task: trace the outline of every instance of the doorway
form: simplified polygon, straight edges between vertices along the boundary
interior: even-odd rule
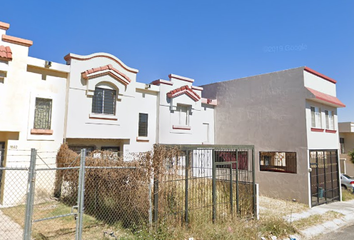
[[[311,171],[310,175],[311,187],[311,205],[312,207],[326,203],[329,203],[335,201],[339,201],[339,187],[338,164],[338,156],[337,150],[310,150],[310,165]]]

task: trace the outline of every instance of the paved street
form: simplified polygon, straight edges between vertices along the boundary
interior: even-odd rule
[[[330,233],[317,237],[317,239],[326,240],[342,240],[340,239],[347,240],[354,239],[354,231],[353,227],[354,225],[351,225],[346,227]]]

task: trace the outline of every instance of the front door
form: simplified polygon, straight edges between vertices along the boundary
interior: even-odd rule
[[[337,150],[310,150],[310,164],[311,172],[310,176],[311,180],[311,199],[312,207],[314,206],[339,200],[339,190],[338,163]]]

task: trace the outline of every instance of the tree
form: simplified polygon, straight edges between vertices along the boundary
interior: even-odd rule
[[[354,149],[348,153],[348,157],[349,156],[351,161],[352,161],[353,164],[354,162]]]

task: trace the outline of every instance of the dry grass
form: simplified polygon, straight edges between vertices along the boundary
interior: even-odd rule
[[[342,201],[346,201],[353,200],[354,198],[353,190],[351,189],[342,189]]]
[[[278,199],[269,198],[269,197],[262,196],[259,198],[260,212],[260,216],[277,216],[282,217],[288,215],[292,213],[298,213],[303,212],[309,209],[307,205],[295,202],[290,201],[292,200],[287,201]]]
[[[75,234],[76,222],[73,216],[64,217],[32,223],[32,235],[34,239],[39,239],[44,240],[44,239],[67,240],[75,239]],[[58,201],[53,201],[35,205],[33,219],[38,219],[70,213],[71,209]],[[84,216],[83,239],[103,239],[103,232],[106,231],[112,230],[112,226],[109,226],[86,214]],[[24,205],[8,208],[3,208],[2,212],[8,216],[23,228],[24,226],[23,222],[25,209]],[[114,227],[115,233],[118,237],[124,237],[131,236],[131,233],[119,227]]]
[[[307,228],[313,226],[335,219],[343,217],[344,215],[340,213],[333,211],[327,211],[326,213],[322,214],[316,214],[312,215],[307,218],[304,218],[293,222],[294,227],[297,229],[302,230]]]

